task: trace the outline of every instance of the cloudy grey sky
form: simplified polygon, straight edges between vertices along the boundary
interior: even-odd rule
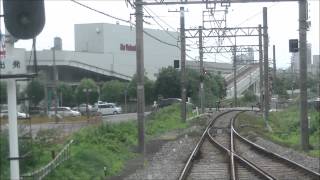
[[[283,68],[289,66],[291,54],[288,51],[288,39],[293,39],[298,38],[298,2],[282,2],[280,3],[261,3],[239,4],[232,4],[228,11],[227,20],[229,27],[242,26],[256,26],[262,23],[262,7],[268,7],[268,19],[270,42],[269,57],[271,57],[272,45],[275,44],[277,49],[277,66]],[[53,38],[57,36],[63,38],[63,48],[66,50],[74,50],[74,24],[87,23],[116,23],[117,20],[110,18],[87,9],[67,0],[45,0],[46,20],[46,24],[44,29],[37,39],[37,50],[50,49],[53,45]],[[134,23],[134,18],[131,14],[135,13],[133,8],[127,7],[124,1],[120,0],[114,1],[102,0],[96,1],[92,0],[88,1],[82,0],[80,2],[96,9],[117,17],[127,20],[131,19]],[[311,27],[308,33],[308,42],[312,44],[312,54],[319,54],[319,0],[311,0],[309,3],[309,19],[311,22]],[[178,10],[180,6],[148,6],[147,8],[152,11],[167,24],[158,19],[162,26],[171,30],[170,26],[175,29],[179,28],[179,13],[169,13],[168,10]],[[186,28],[202,25],[202,11],[206,5],[186,5],[184,6],[188,11],[186,14]],[[231,53],[223,56],[216,55],[216,60],[214,55],[207,56],[206,61],[230,62]],[[15,46],[30,49],[31,47],[31,40],[26,41],[18,41]],[[151,23],[151,25],[145,24],[146,28],[160,28],[151,18],[145,18],[146,21]],[[187,53],[194,57],[197,56],[197,51]],[[125,25],[125,23],[119,23]]]

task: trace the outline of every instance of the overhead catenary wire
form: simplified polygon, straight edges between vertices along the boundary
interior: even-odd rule
[[[144,9],[152,18],[152,20],[153,18],[155,22],[157,20],[155,20],[154,16],[155,17],[161,21],[171,29],[175,32],[178,32],[177,29],[176,29],[173,27],[171,25],[161,18],[153,11],[150,8],[144,7]],[[156,22],[164,31],[168,31],[158,22]],[[197,61],[196,59],[191,57],[191,56],[186,53],[187,54],[185,55],[193,60]],[[198,47],[192,47],[192,45],[187,46],[192,49],[198,49]],[[196,44],[192,41],[193,40],[188,39],[186,39],[190,42],[194,45]],[[180,38],[176,39],[176,40],[180,40],[178,39]],[[150,14],[152,13],[153,15]]]

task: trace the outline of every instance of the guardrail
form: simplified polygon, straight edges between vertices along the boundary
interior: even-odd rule
[[[59,152],[55,158],[46,165],[39,169],[33,172],[22,175],[22,179],[26,179],[41,180],[44,178],[52,171],[63,162],[70,158],[70,148],[71,144],[75,141],[71,140],[70,141],[70,142],[64,146],[64,148]]]

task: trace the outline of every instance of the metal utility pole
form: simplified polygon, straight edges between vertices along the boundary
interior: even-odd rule
[[[275,49],[275,45],[273,45],[273,79],[275,82],[276,78],[276,60]]]
[[[144,118],[145,104],[144,83],[144,56],[143,35],[143,11],[142,0],[137,0],[135,1],[136,9],[136,47],[137,47],[136,51],[136,55],[137,77],[137,108],[138,130],[138,138],[139,152],[145,156],[145,150],[144,129]]]
[[[185,29],[184,14],[184,7],[180,7],[180,28],[181,54],[181,100],[182,98],[181,107],[181,117],[182,121],[186,121],[186,84],[185,86],[186,78],[186,71],[185,67],[186,55]]]
[[[237,49],[235,45],[233,51],[233,64],[234,80],[234,107],[237,107],[237,86],[236,75],[237,77],[236,68],[237,70],[236,61],[236,53]]]
[[[55,121],[57,124],[59,120],[57,115],[58,103],[58,97],[57,86],[58,76],[56,64],[56,46],[55,43],[53,49],[52,47],[53,57],[53,78],[54,94],[55,108],[54,113],[55,117]]]
[[[264,111],[264,119],[267,126],[267,124],[269,116],[269,74],[268,49],[269,42],[268,37],[268,32],[267,13],[267,8],[265,7],[263,7],[263,30],[264,52]]]
[[[300,115],[301,137],[301,144],[302,148],[304,151],[308,151],[309,147],[309,137],[308,122],[307,101],[307,52],[306,54],[307,48],[307,26],[306,22],[307,18],[306,12],[307,14],[307,0],[300,0],[299,3],[299,55],[300,67],[299,71],[300,75],[300,79],[299,83],[300,87]]]
[[[263,111],[263,106],[264,108],[263,103],[263,59],[262,42],[262,28],[260,24],[259,25],[259,64],[260,76],[260,80],[259,84],[260,88],[260,110]]]
[[[204,76],[205,76],[204,72],[203,55],[203,50],[202,33],[202,26],[199,26],[199,51],[200,67],[200,99],[201,109],[201,113],[204,113],[205,112],[204,101],[205,100],[204,95]]]
[[[20,178],[19,159],[19,150],[18,137],[17,116],[17,108],[16,87],[16,79],[12,78],[7,80],[7,89],[8,117],[9,139],[9,149],[10,171],[10,179],[17,180],[21,179]],[[12,49],[13,51],[13,41],[9,40],[7,41],[6,42],[6,52],[8,56],[13,54]],[[9,39],[13,38],[6,30],[6,35],[8,35]]]

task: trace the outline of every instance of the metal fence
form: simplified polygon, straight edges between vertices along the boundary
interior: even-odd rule
[[[65,161],[70,158],[70,150],[71,144],[75,141],[71,140],[70,141],[70,142],[64,146],[64,148],[59,152],[55,158],[46,165],[39,169],[33,172],[22,175],[22,179],[28,179],[41,180],[44,178],[52,171],[58,166]]]

